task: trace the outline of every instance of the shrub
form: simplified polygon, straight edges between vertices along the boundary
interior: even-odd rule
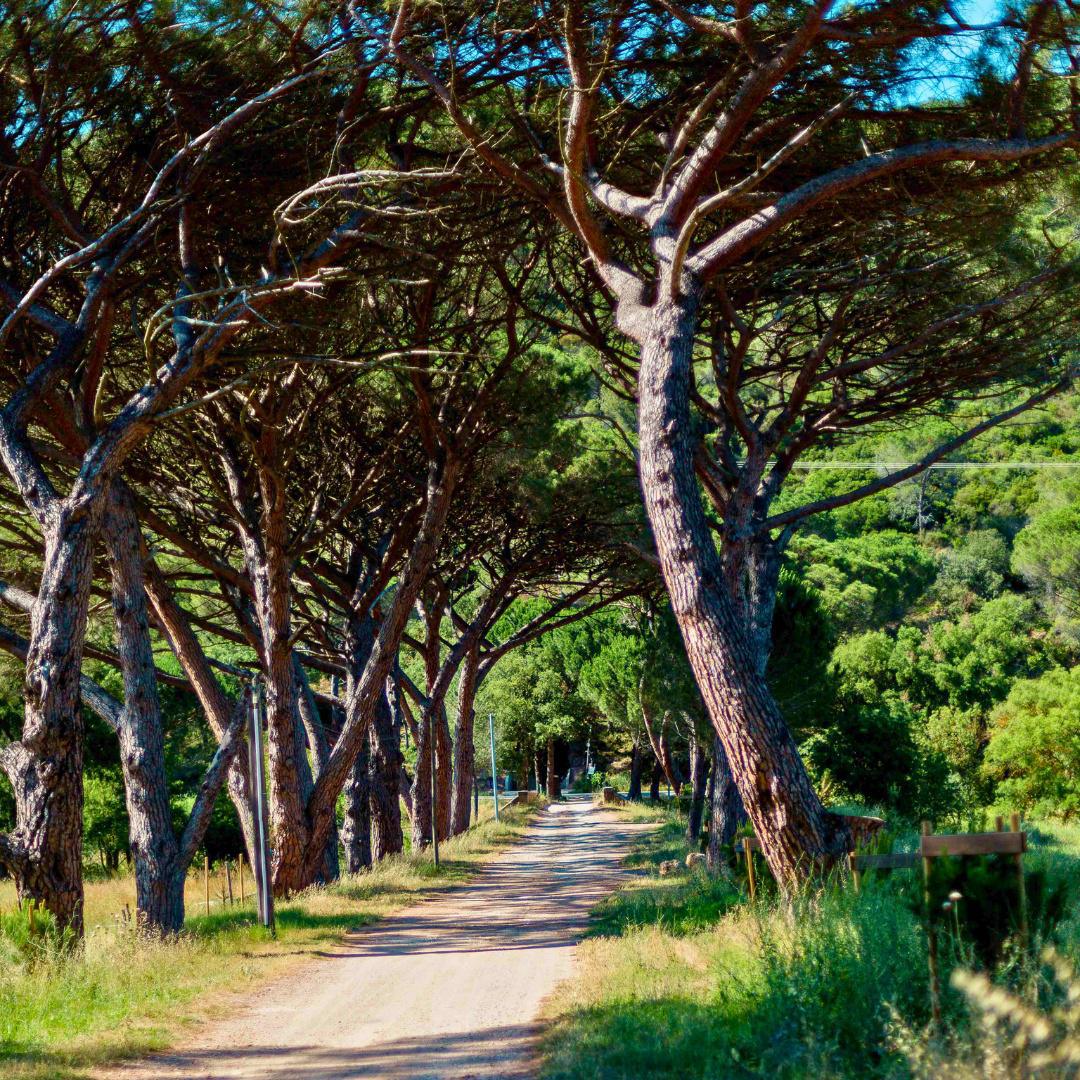
[[[1069,671],[1055,669],[1036,679],[1017,683],[992,717],[990,741],[985,754],[984,770],[997,784],[997,797],[1006,804],[1029,814],[1068,819],[1080,811],[1080,671],[1079,667]]]
[[[66,950],[73,942],[72,932],[68,930],[61,932],[51,912],[33,901],[28,901],[7,912],[0,912],[0,966],[26,967],[51,958]]]

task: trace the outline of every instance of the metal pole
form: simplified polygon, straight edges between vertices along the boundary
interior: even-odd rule
[[[438,816],[436,775],[437,769],[437,750],[433,711],[429,711],[429,718],[428,733],[430,749],[431,797],[431,834],[434,865],[439,867],[438,830],[437,820]]]
[[[262,714],[263,704],[261,683],[256,678],[251,687],[252,705],[250,715],[249,742],[250,781],[252,788],[252,806],[257,842],[256,865],[252,867],[256,880],[259,922],[274,932],[275,924],[270,877],[265,798],[265,768],[262,741]]]
[[[492,779],[492,785],[494,804],[494,818],[497,823],[499,819],[498,786],[496,772],[496,754],[493,713],[489,712],[489,730],[491,761]]]

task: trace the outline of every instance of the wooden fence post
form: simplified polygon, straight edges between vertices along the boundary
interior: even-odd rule
[[[210,913],[210,897],[209,874],[210,862],[208,853],[204,857],[204,879],[205,911],[208,916]]]
[[[756,896],[756,882],[754,865],[753,860],[753,845],[749,842],[749,838],[745,838],[743,842],[744,853],[747,867],[749,894],[750,900],[753,901]]]
[[[924,855],[923,859],[924,881],[924,903],[927,929],[928,955],[932,1016],[935,1027],[939,1025],[941,1020],[941,1009],[936,930],[931,910],[931,890],[930,886],[932,859]],[[921,825],[921,836],[930,836],[932,831],[930,822],[924,820]]]
[[[853,884],[856,894],[860,893],[861,879],[861,873],[857,868],[854,853],[848,853],[848,865]]]
[[[227,857],[225,860],[225,874],[229,904],[232,905],[234,901],[233,892],[230,861]]]
[[[1018,851],[1014,856],[1016,869],[1018,893],[1021,943],[1026,950],[1029,938],[1028,909],[1023,864],[1023,851]],[[1017,833],[1021,831],[1020,814],[1013,812],[1010,817],[1011,831]]]
[[[240,895],[240,901],[241,905],[245,905],[245,894],[244,871],[245,858],[243,853],[241,853],[238,860],[239,889]]]

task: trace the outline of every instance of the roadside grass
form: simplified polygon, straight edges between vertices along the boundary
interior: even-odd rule
[[[252,903],[215,908],[207,917],[201,875],[192,875],[186,892],[189,914],[182,937],[172,942],[146,941],[115,917],[125,903],[133,904],[133,885],[127,880],[92,882],[87,886],[87,933],[85,947],[72,956],[44,948],[26,960],[0,953],[0,1076],[20,1080],[73,1080],[111,1062],[169,1047],[195,1024],[222,1014],[237,1003],[236,992],[254,989],[337,942],[345,932],[371,922],[418,899],[450,889],[470,879],[488,858],[520,837],[536,809],[515,806],[500,813],[500,823],[487,819],[463,836],[440,845],[441,867],[436,871],[429,852],[393,857],[362,874],[346,877],[331,887],[312,889],[277,906],[277,938],[256,925]],[[14,905],[7,896],[0,909]]]
[[[787,1080],[932,1077],[948,1076],[971,1080],[992,1074],[987,1062],[1006,1062],[1002,1077],[1019,1075],[1007,1044],[1013,1032],[1006,1023],[998,1032],[972,1013],[963,996],[944,982],[945,1023],[937,1036],[931,1036],[925,933],[910,895],[919,879],[897,874],[866,882],[860,894],[836,879],[788,904],[766,896],[751,905],[736,881],[698,869],[660,878],[659,862],[685,856],[684,822],[671,813],[660,829],[640,840],[629,862],[642,873],[596,907],[593,929],[580,948],[576,979],[562,985],[544,1008],[548,1023],[542,1047],[542,1080],[680,1080],[763,1077]],[[1044,825],[1033,836],[1036,848],[1027,862],[1080,893],[1080,830]],[[1036,961],[1012,956],[998,974],[1027,1001],[1050,1002],[1046,970]],[[1067,914],[1050,937],[1065,956],[1080,956],[1080,921]]]

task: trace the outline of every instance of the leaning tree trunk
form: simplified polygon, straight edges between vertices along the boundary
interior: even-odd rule
[[[687,832],[687,839],[692,843],[696,842],[700,835],[710,768],[705,746],[701,739],[694,736],[691,751],[691,796]]]
[[[474,708],[478,679],[479,656],[477,648],[473,648],[466,654],[460,670],[458,685],[458,706],[453,755],[453,790],[451,820],[451,834],[458,835],[468,830],[471,820],[473,787],[475,779]]]
[[[388,678],[386,682],[386,692],[378,701],[371,729],[370,802],[371,834],[371,854],[374,862],[403,850],[403,840],[399,792],[403,761],[400,748],[401,724],[396,696],[398,692],[395,680]]]
[[[707,866],[713,870],[719,870],[723,863],[723,849],[733,843],[737,832],[746,819],[741,798],[731,776],[723,744],[718,735],[714,736],[712,752],[711,815],[707,851]]]
[[[640,801],[642,789],[643,756],[639,745],[635,742],[632,746],[628,795],[628,799],[632,801]]]
[[[356,874],[372,866],[371,823],[370,802],[371,788],[369,772],[370,762],[370,743],[365,741],[353,764],[343,791],[344,811],[340,834],[346,857],[346,868],[350,874]]]
[[[547,797],[554,801],[560,799],[560,784],[555,761],[555,742],[554,738],[548,738],[546,746],[546,769]]]
[[[786,889],[795,886],[814,864],[833,862],[847,848],[848,830],[825,811],[811,783],[792,736],[757,666],[750,638],[729,597],[694,473],[694,447],[689,398],[696,314],[692,298],[660,298],[653,304],[642,340],[639,386],[639,434],[642,490],[666,585],[694,673],[714,726],[723,743],[733,775],[773,875]]]
[[[40,903],[54,915],[59,926],[83,933],[82,831],[84,727],[80,704],[80,680],[92,571],[92,546],[97,527],[97,506],[73,508],[60,501],[50,509],[44,532],[44,561],[40,587],[31,614],[31,625],[24,683],[24,722],[20,740],[0,750],[0,763],[12,786],[15,800],[16,824],[9,836],[0,838],[0,857],[13,873],[19,898]]]
[[[184,869],[178,866],[179,849],[173,828],[165,764],[164,739],[144,580],[141,536],[129,491],[114,480],[104,525],[112,579],[112,601],[124,691],[118,734],[129,824],[129,840],[135,868],[137,918],[141,929],[154,934],[176,934],[182,929],[184,920]]]

